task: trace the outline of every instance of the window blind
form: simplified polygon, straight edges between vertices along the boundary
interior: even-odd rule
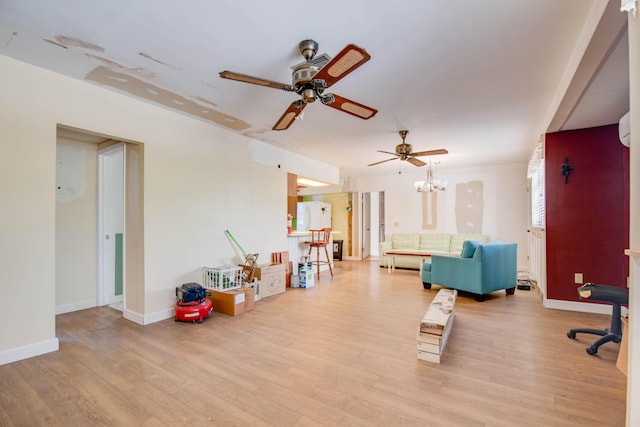
[[[544,144],[541,140],[536,146],[528,165],[527,177],[531,180],[531,189],[530,193],[531,201],[531,226],[544,228],[545,222],[545,195],[544,172]]]

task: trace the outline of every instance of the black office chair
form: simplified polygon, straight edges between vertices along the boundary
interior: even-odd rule
[[[620,344],[622,337],[621,305],[627,305],[629,292],[627,288],[622,288],[613,286],[587,283],[577,289],[581,298],[597,300],[611,303],[613,306],[610,328],[602,330],[587,328],[575,328],[567,332],[567,336],[572,339],[575,339],[577,333],[586,333],[602,336],[585,349],[589,355],[595,355],[602,344],[612,341]]]

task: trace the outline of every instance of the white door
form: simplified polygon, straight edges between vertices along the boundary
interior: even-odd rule
[[[124,247],[123,243],[124,235],[124,144],[120,143],[102,150],[98,154],[98,278],[97,301],[98,306],[117,304],[123,302],[123,277]]]
[[[386,234],[385,225],[385,196],[384,191],[378,193],[378,203],[379,201],[378,208],[378,241],[381,242],[385,241],[385,232]]]
[[[371,229],[370,236],[370,255],[375,257],[379,256],[379,244],[380,242],[379,238],[380,222],[380,192],[370,192],[371,196],[370,203],[371,207],[370,212],[370,216],[371,220],[370,225]]]
[[[362,225],[363,223],[362,232],[362,259],[368,258],[371,254],[371,193],[362,193]]]

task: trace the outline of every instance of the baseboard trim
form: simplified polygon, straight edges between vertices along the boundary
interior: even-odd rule
[[[144,315],[141,314],[125,308],[123,311],[123,316],[124,318],[140,325],[144,325]]]
[[[88,300],[58,305],[55,308],[55,314],[57,315],[95,307],[97,306],[95,299],[93,300]]]
[[[56,337],[51,339],[28,345],[7,350],[0,352],[0,365],[3,365],[26,359],[59,350],[59,341]]]
[[[599,314],[605,314],[612,315],[612,306],[608,304],[591,303],[570,301],[546,299],[542,301],[545,308],[565,310]]]
[[[164,310],[147,315],[145,315],[144,320],[145,320],[145,324],[149,324],[175,317],[175,309],[174,307]]]
[[[124,318],[140,325],[147,325],[153,323],[171,318],[175,316],[175,309],[173,308],[163,310],[148,315],[144,315],[127,309],[124,310],[123,315]]]

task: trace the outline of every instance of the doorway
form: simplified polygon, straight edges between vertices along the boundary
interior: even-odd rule
[[[144,143],[129,141],[58,124],[56,144],[56,178],[55,297],[56,315],[98,306],[117,304],[114,308],[122,309],[123,317],[144,325]]]
[[[363,193],[362,198],[362,259],[367,259],[371,254],[371,193]]]
[[[362,242],[362,259],[379,256],[379,243],[384,240],[385,215],[384,212],[384,192],[368,192],[362,194],[362,226],[361,230]]]

